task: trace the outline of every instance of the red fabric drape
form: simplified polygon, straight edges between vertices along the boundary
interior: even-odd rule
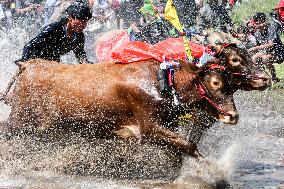
[[[185,60],[187,56],[184,49],[183,39],[182,37],[178,38],[169,38],[156,44],[152,45],[148,43],[144,42],[134,41],[129,41],[129,37],[127,32],[116,33],[113,37],[107,40],[102,40],[97,44],[96,49],[97,60],[101,62],[107,62],[128,63],[146,60],[151,59],[155,59],[161,62],[163,61],[163,55],[167,58],[177,60],[181,60],[179,59]],[[204,51],[204,46],[190,42],[190,45],[192,49],[192,55],[196,58],[201,57]]]

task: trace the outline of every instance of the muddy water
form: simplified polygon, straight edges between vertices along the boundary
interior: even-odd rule
[[[186,157],[181,161],[177,152],[167,148],[149,144],[140,144],[135,142],[125,143],[118,141],[110,141],[102,139],[87,139],[77,134],[57,134],[52,137],[38,136],[15,137],[9,140],[0,138],[0,188],[53,188],[57,189],[74,188],[163,188],[211,188],[216,186],[238,188],[280,188],[284,186],[284,95],[279,91],[267,91],[260,92],[238,92],[235,96],[237,107],[240,112],[240,122],[234,126],[229,126],[221,124],[216,124],[206,132],[199,145],[200,152],[207,158],[203,161],[199,161]],[[0,88],[2,92],[17,67],[11,62],[19,58],[24,44],[30,37],[24,32],[16,29],[7,35],[1,32],[0,45]],[[0,102],[0,121],[5,121],[9,114],[10,107]],[[67,62],[72,58],[67,56],[63,60]]]

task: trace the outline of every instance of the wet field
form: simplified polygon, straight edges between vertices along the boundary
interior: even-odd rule
[[[180,155],[171,149],[151,144],[140,144],[135,142],[125,143],[118,141],[113,142],[96,139],[90,140],[76,134],[66,134],[50,136],[28,136],[19,138],[15,137],[9,140],[0,138],[0,188],[25,188],[29,189],[40,188],[65,189],[74,188],[78,189],[99,188],[147,188],[172,188],[170,189],[227,187],[236,188],[284,188],[284,96],[283,91],[268,90],[260,92],[248,92],[240,91],[235,94],[235,102],[240,114],[239,124],[231,126],[218,123],[208,130],[201,140],[198,146],[202,154],[207,158],[203,161],[198,161],[185,156],[181,162]],[[16,67],[12,62],[21,57],[21,51],[25,42],[29,38],[24,32],[16,31],[8,35],[1,33],[0,44],[0,90],[4,90]],[[5,121],[9,114],[10,107],[0,102],[0,121]],[[73,59],[71,54],[62,59],[66,62]],[[88,48],[89,56],[92,52]],[[144,179],[138,179],[142,175]]]

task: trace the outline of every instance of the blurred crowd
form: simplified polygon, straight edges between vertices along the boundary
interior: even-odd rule
[[[41,0],[30,0],[32,1],[26,0],[0,0],[0,25],[2,29],[7,28],[5,29],[10,28],[14,26],[24,27],[28,24],[33,24],[29,26],[31,27],[35,25],[41,25],[42,19],[42,14],[44,11],[44,7],[42,6],[44,2]],[[27,20],[29,21],[27,24]]]
[[[110,19],[114,20],[117,28],[128,28],[133,25],[142,25],[155,19],[158,17],[162,17],[166,6],[167,0],[84,0],[81,1],[87,3],[93,12],[94,20],[100,23],[103,23]],[[28,28],[37,27],[37,26],[41,27],[57,20],[58,20],[65,10],[74,0],[0,0],[0,26],[2,29],[16,26]],[[236,2],[236,0],[192,0],[184,1],[174,0],[178,12],[182,15],[181,20],[185,25],[193,25],[197,23],[199,14],[203,14],[207,22],[211,20],[208,16],[212,16],[212,13],[206,13],[209,9],[206,6],[207,2],[211,1],[215,4],[218,4],[220,11],[230,10]],[[199,26],[205,25],[209,23],[202,23]],[[213,11],[214,14],[220,14],[215,12],[217,11]]]
[[[283,31],[284,15],[284,0],[280,0],[271,13],[270,18],[264,13],[257,13],[247,20],[244,25],[236,27],[232,21],[230,12],[236,3],[242,3],[242,0],[0,0],[0,30],[9,30],[9,28],[17,27],[24,28],[31,34],[36,32],[51,23],[58,21],[66,13],[65,9],[75,2],[84,3],[89,7],[92,13],[92,19],[88,22],[87,31],[95,32],[98,28],[102,27],[109,29],[127,29],[129,35],[132,40],[144,41],[155,43],[169,37],[173,37],[183,35],[190,37],[194,34],[202,34],[204,37],[204,31],[211,29],[231,34],[243,42],[246,48],[253,53],[252,57],[254,61],[264,65],[270,70],[273,80],[277,82],[278,80],[275,73],[274,63],[282,63],[284,60],[284,46],[281,41],[279,33]],[[179,19],[178,24],[175,20],[175,13]]]

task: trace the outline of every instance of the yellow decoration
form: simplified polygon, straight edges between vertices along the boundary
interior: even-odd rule
[[[168,0],[166,4],[165,10],[164,12],[164,16],[176,29],[180,32],[182,32],[183,28],[181,24],[177,15],[177,13],[174,5],[172,0]]]
[[[174,5],[172,0],[168,0],[165,8],[164,15],[167,20],[180,32],[183,32],[183,27],[179,20],[176,9]],[[183,40],[185,49],[185,51],[189,60],[191,61],[193,60],[192,53],[189,43],[189,39],[185,36],[183,36]]]
[[[192,115],[190,114],[185,114],[184,116],[180,116],[177,118],[181,119],[185,119],[189,120],[192,119]]]

